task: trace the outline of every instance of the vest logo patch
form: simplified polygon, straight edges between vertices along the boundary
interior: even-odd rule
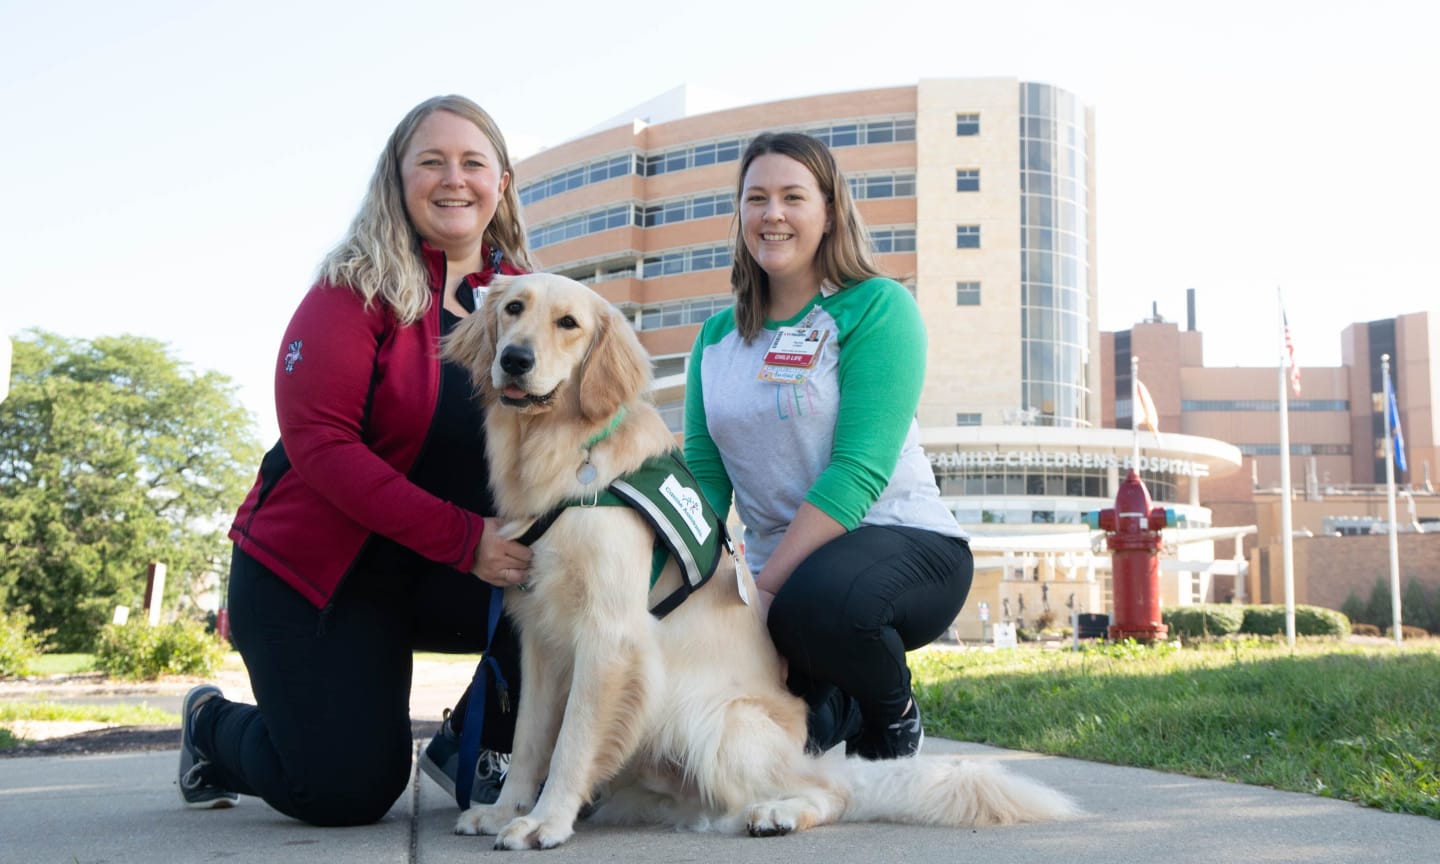
[[[299,339],[293,341],[287,346],[288,350],[284,357],[284,371],[288,374],[293,373],[295,365],[302,359],[301,350],[304,341]]]
[[[704,543],[708,538],[712,530],[704,516],[704,510],[699,495],[693,490],[680,483],[672,473],[660,484],[660,491],[682,517],[687,527],[699,543]]]

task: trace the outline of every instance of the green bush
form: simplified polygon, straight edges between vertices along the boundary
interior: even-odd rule
[[[0,609],[0,677],[22,676],[30,674],[34,661],[46,648],[46,639],[52,631],[37,633],[32,631],[33,621],[26,608],[9,611]]]
[[[1339,638],[1343,639],[1351,633],[1351,626],[1348,617],[1342,613],[1327,608],[1305,605],[1297,605],[1295,611],[1295,628],[1297,636],[1313,636]]]
[[[1286,631],[1285,620],[1285,607],[1281,605],[1254,605],[1245,607],[1244,615],[1240,632],[1253,635],[1284,635]]]
[[[1297,605],[1295,609],[1295,632],[1297,636],[1315,636],[1343,638],[1351,632],[1349,619],[1340,612],[1315,606]],[[1279,604],[1246,606],[1240,632],[1260,636],[1285,635],[1285,607]]]
[[[95,667],[109,676],[135,680],[152,680],[166,674],[192,675],[203,677],[213,676],[223,659],[224,648],[214,636],[206,632],[203,623],[192,621],[179,621],[154,627],[144,623],[106,626],[100,634],[95,655]]]
[[[1161,618],[1167,626],[1172,637],[1190,639],[1230,635],[1239,631],[1245,614],[1245,607],[1226,604],[1200,604],[1164,610]]]

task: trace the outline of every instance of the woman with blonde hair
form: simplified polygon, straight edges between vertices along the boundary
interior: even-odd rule
[[[230,702],[213,686],[194,687],[183,703],[179,788],[187,807],[228,807],[242,794],[256,795],[286,815],[318,825],[365,824],[381,818],[406,787],[413,749],[408,703],[414,650],[478,653],[486,648],[491,589],[524,582],[531,553],[493,530],[481,412],[464,368],[440,361],[440,338],[471,311],[494,275],[531,269],[509,155],[497,125],[477,104],[453,94],[424,101],[402,119],[384,146],[360,209],[345,238],[322,262],[317,282],[299,303],[276,352],[275,389],[280,440],[263,459],[255,484],[235,516],[228,604],[234,643],[245,660],[257,705]],[[507,753],[514,720],[500,698],[487,703],[484,746]],[[513,646],[502,625],[492,649],[518,677]]]
[[[732,283],[735,305],[705,321],[691,354],[685,405],[685,456],[712,505],[723,514],[733,502],[744,527],[745,554],[758,588],[772,638],[787,664],[789,687],[810,704],[808,748],[821,752],[844,741],[848,753],[875,760],[915,755],[924,737],[904,653],[938,638],[955,619],[969,591],[973,566],[966,536],[942,501],[919,439],[915,416],[925,372],[926,334],[915,301],[902,285],[881,275],[870,257],[865,230],[835,159],[821,141],[798,133],[762,134],[749,144],[740,164]]]

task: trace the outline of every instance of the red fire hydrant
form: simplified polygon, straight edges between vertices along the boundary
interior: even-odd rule
[[[1162,640],[1168,635],[1168,627],[1162,622],[1159,592],[1159,552],[1162,545],[1161,528],[1175,524],[1173,512],[1161,507],[1152,508],[1148,491],[1132,467],[1118,489],[1114,508],[1100,510],[1097,527],[1108,532],[1107,544],[1112,553],[1112,580],[1115,617],[1109,628],[1109,637],[1113,640],[1129,638],[1145,643]]]

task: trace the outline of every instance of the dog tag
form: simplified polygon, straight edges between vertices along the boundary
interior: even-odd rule
[[[598,473],[596,468],[587,460],[577,471],[577,478],[580,483],[587,486],[596,480]]]

